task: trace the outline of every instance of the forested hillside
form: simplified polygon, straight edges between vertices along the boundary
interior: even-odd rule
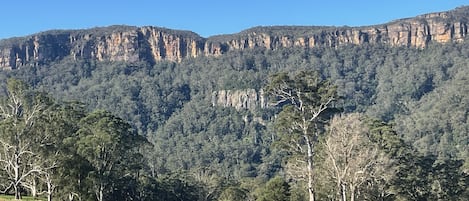
[[[129,123],[129,128],[118,128],[144,137],[152,145],[139,147],[142,160],[140,168],[121,167],[120,171],[139,171],[140,174],[128,174],[136,183],[133,190],[141,199],[154,200],[160,195],[167,195],[166,200],[285,200],[304,200],[308,196],[302,179],[298,179],[291,161],[299,156],[285,148],[283,135],[295,131],[281,126],[290,120],[281,115],[296,115],[284,104],[262,106],[251,102],[261,98],[250,99],[253,90],[271,103],[276,100],[268,90],[279,72],[292,78],[288,83],[299,81],[303,72],[317,72],[296,86],[310,86],[308,79],[330,81],[330,87],[335,87],[336,96],[330,106],[338,116],[323,118],[324,122],[316,125],[318,134],[314,139],[317,143],[314,160],[317,166],[314,186],[318,200],[340,200],[342,193],[365,200],[461,200],[469,195],[469,117],[469,40],[462,40],[440,43],[431,40],[423,47],[395,46],[383,43],[345,44],[335,47],[322,46],[312,47],[295,46],[272,49],[261,47],[228,51],[216,56],[201,56],[184,58],[174,61],[135,60],[129,61],[100,60],[65,56],[36,65],[0,71],[1,97],[9,97],[13,88],[7,89],[7,79],[12,78],[25,82],[33,91],[47,94],[58,103],[81,102],[84,108],[76,126],[76,135],[78,149],[85,144],[86,127],[94,128],[93,118],[121,119]],[[333,163],[334,140],[342,136],[332,128],[347,126],[367,134],[356,143],[369,153],[376,152],[373,173],[359,185],[352,186],[352,179],[344,177],[338,185],[334,176],[328,177],[327,164]],[[78,151],[87,166],[94,166],[87,153]],[[346,184],[355,188],[351,192],[334,188]],[[103,198],[118,199],[121,194],[110,193]],[[93,200],[93,195],[84,193],[81,198]],[[213,97],[224,90],[225,98]],[[99,177],[92,177],[88,182],[99,182]],[[318,84],[317,94],[324,92]],[[146,175],[146,180],[139,180],[138,176]],[[58,188],[59,192],[65,192],[66,188]],[[122,182],[121,178],[116,177],[115,182]],[[259,107],[247,107],[248,103]],[[361,153],[358,147],[354,153]],[[358,191],[359,195],[349,194]],[[122,188],[121,183],[115,187]]]

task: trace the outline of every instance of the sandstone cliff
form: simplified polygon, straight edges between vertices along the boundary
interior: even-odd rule
[[[49,31],[22,38],[16,38],[0,41],[0,68],[14,69],[27,65],[36,65],[63,58],[69,56],[75,59],[94,59],[100,61],[127,61],[132,62],[143,60],[154,62],[162,60],[179,61],[187,57],[195,57],[200,54],[204,44],[204,39],[194,33],[186,31],[179,31],[153,27],[141,27],[111,26],[113,27],[96,28],[87,30],[65,31]]]
[[[0,69],[13,69],[25,66],[35,66],[67,57],[75,59],[94,59],[100,61],[127,61],[131,62],[143,60],[154,63],[158,61],[165,60],[178,62],[185,58],[191,58],[201,56],[215,56],[223,54],[231,50],[237,50],[251,48],[264,48],[274,50],[280,48],[298,47],[311,48],[320,46],[335,47],[345,44],[386,44],[394,46],[404,46],[422,48],[432,41],[442,43],[464,41],[468,32],[469,7],[461,7],[451,11],[428,14],[406,19],[399,20],[380,25],[363,27],[302,27],[294,26],[272,27],[260,27],[249,29],[237,34],[203,38],[193,32],[172,30],[154,27],[142,27],[116,26],[83,30],[59,31],[49,31],[25,37],[0,40]]]
[[[230,107],[234,107],[238,110],[243,109],[253,110],[257,108],[266,108],[268,103],[262,90],[258,91],[251,89],[246,89],[242,90],[224,90],[216,91],[212,93],[212,106]]]

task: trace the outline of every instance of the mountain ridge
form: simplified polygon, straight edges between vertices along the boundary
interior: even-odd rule
[[[335,48],[342,45],[384,44],[394,46],[403,46],[419,48],[423,48],[432,42],[442,43],[463,41],[468,33],[469,19],[469,5],[448,11],[425,14],[410,18],[399,19],[383,24],[357,27],[313,26],[262,26],[250,28],[235,34],[219,35],[205,38],[193,32],[150,26],[137,27],[133,26],[114,26],[75,30],[52,30],[26,36],[0,40],[0,69],[14,69],[26,66],[36,66],[67,57],[75,59],[92,59],[100,61],[119,61],[134,62],[143,60],[152,63],[165,60],[179,62],[186,58],[193,58],[201,56],[219,56],[229,51],[258,48],[273,50],[280,48],[300,47],[309,48],[323,46]]]

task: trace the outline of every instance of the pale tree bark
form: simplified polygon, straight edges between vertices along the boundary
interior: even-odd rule
[[[56,187],[52,179],[52,175],[46,170],[41,170],[37,173],[33,174],[28,177],[28,179],[25,179],[25,181],[21,183],[21,187],[22,186],[26,188],[31,192],[31,196],[35,198],[38,196],[44,195],[45,194],[48,200],[48,201],[52,201],[53,193]],[[44,183],[47,188],[45,190],[39,189],[38,190],[38,185],[39,185]],[[40,180],[43,183],[39,183]],[[39,190],[43,190],[41,191],[39,193]]]
[[[47,190],[45,192],[47,196],[48,200],[48,201],[52,201],[52,199],[56,186],[56,185],[52,179],[52,177],[51,173],[47,172],[43,172],[42,176],[41,177],[43,181],[47,186]]]
[[[52,201],[53,191],[54,193],[55,187],[55,186],[50,175],[48,174],[46,174],[45,178],[45,182],[47,186],[47,190],[46,192],[48,201]]]
[[[335,98],[335,87],[331,86],[328,82],[321,81],[316,74],[311,74],[311,72],[300,72],[297,76],[292,79],[286,74],[279,74],[273,77],[267,90],[268,94],[273,97],[273,101],[272,105],[277,106],[281,105],[286,106],[279,116],[284,115],[280,118],[283,124],[289,125],[284,127],[288,133],[283,134],[291,139],[287,143],[291,150],[300,155],[289,163],[286,168],[295,179],[304,179],[307,185],[307,190],[309,197],[309,201],[315,201],[315,192],[314,188],[315,182],[315,171],[316,169],[314,161],[315,153],[315,146],[320,132],[319,125],[323,124],[319,118],[329,109],[332,102]]]
[[[203,188],[204,197],[203,201],[207,201],[216,199],[216,195],[217,195],[221,193],[223,189],[221,184],[223,179],[218,176],[216,171],[210,169],[204,168],[202,168],[192,173],[193,178],[198,182],[202,184]]]
[[[33,174],[31,175],[25,179],[25,180],[21,185],[26,188],[29,189],[30,192],[32,197],[35,198],[41,193],[39,191],[38,193],[38,188],[37,175],[35,174]]]
[[[36,166],[30,166],[28,162],[29,161],[33,160],[34,154],[28,150],[29,146],[28,143],[24,144],[20,141],[16,144],[12,145],[0,139],[0,143],[2,144],[2,151],[0,154],[0,162],[6,174],[10,181],[10,185],[2,191],[4,192],[8,191],[12,187],[15,191],[15,199],[21,199],[21,192],[20,194],[22,184],[26,179],[28,177],[32,175],[40,172],[40,168]]]
[[[359,114],[345,114],[347,115],[336,116],[332,119],[328,128],[328,135],[324,141],[325,155],[324,167],[330,171],[328,171],[330,179],[336,183],[336,194],[343,201],[349,200],[354,201],[360,189],[365,182],[372,182],[373,178],[377,172],[379,168],[375,167],[379,164],[379,154],[376,145],[373,145],[368,138],[369,130],[366,125],[362,122],[362,116]]]
[[[55,190],[56,186],[52,178],[58,165],[58,160],[57,156],[59,155],[59,151],[56,150],[55,153],[45,156],[41,156],[36,153],[34,155],[26,166],[29,167],[35,167],[34,171],[30,174],[20,183],[22,187],[26,188],[30,191],[32,196],[35,197],[42,195],[47,195],[49,201],[52,200],[52,196]],[[44,185],[48,188],[44,190],[38,188],[39,185]],[[41,146],[45,143],[40,143],[36,146]],[[41,190],[40,192],[37,190]]]
[[[81,198],[78,193],[72,192],[68,193],[68,197],[67,195],[69,201],[73,201],[77,199],[74,198],[76,198],[79,200],[77,201],[81,201]]]
[[[103,201],[104,199],[104,184],[100,184],[99,186],[97,198],[98,198],[98,201]]]
[[[52,201],[53,196],[56,186],[52,178],[52,173],[49,172],[51,171],[43,170],[39,176],[38,176],[42,182],[46,185],[47,189],[43,190],[45,191],[40,192],[40,195],[46,194],[48,201]]]
[[[33,150],[33,146],[36,146],[33,140],[32,131],[38,117],[44,112],[46,105],[36,99],[37,97],[33,95],[28,95],[27,88],[24,83],[16,80],[8,80],[8,96],[0,102],[0,124],[1,128],[0,133],[0,165],[7,176],[10,183],[1,191],[6,192],[12,189],[15,191],[15,199],[21,199],[21,188],[26,179],[31,176],[40,172],[41,168],[34,162],[38,160],[37,155]],[[31,185],[32,192],[35,193],[35,185]]]
[[[287,167],[287,170],[289,170],[293,177],[298,179],[301,178],[305,179],[307,186],[307,190],[309,198],[309,201],[315,201],[314,179],[315,169],[314,159],[315,153],[315,146],[319,133],[318,129],[311,129],[314,127],[314,123],[317,119],[328,107],[327,107],[333,99],[333,98],[328,99],[325,103],[320,105],[320,107],[314,109],[310,108],[306,108],[301,102],[301,97],[299,101],[300,103],[298,108],[301,112],[301,116],[300,120],[292,122],[291,130],[301,130],[301,139],[293,139],[290,143],[290,147],[298,152],[303,155],[302,159],[298,159],[294,162],[304,164],[299,167],[295,165]]]
[[[305,135],[305,139],[307,146],[307,164],[308,188],[308,193],[310,200],[309,198],[310,201],[314,201],[315,197],[314,188],[314,182],[313,184],[314,179],[314,175],[313,169],[314,171],[313,160],[314,155],[313,152],[313,145],[310,139]]]

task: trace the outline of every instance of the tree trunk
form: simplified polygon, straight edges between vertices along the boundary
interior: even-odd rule
[[[20,183],[19,182],[20,178],[19,174],[20,170],[19,165],[19,156],[18,158],[15,154],[14,167],[14,183],[15,197],[16,200],[20,200],[21,199],[20,186],[19,187]]]
[[[314,195],[313,180],[314,180],[313,173],[313,148],[310,140],[308,136],[304,135],[307,145],[307,160],[308,166],[307,164],[308,172],[308,185],[309,201],[315,201]]]
[[[341,188],[342,194],[342,201],[346,201],[347,200],[346,193],[346,185],[345,184],[341,184],[342,190]]]
[[[47,179],[47,188],[48,186],[47,195],[48,201],[52,201],[52,194],[54,190],[54,188],[52,184],[52,181],[49,179]]]
[[[308,187],[309,201],[315,201],[314,189],[313,185],[314,181],[313,168],[314,170],[313,161],[314,152],[313,147],[313,142],[309,135],[308,128],[308,123],[304,116],[302,122],[302,127],[303,137],[307,146],[307,167]],[[303,112],[304,109],[301,106],[300,109]]]
[[[21,200],[21,195],[20,191],[19,187],[20,189],[19,185],[15,184],[14,186],[15,194],[15,200]]]
[[[32,178],[31,185],[30,189],[32,197],[35,198],[37,197],[37,186],[36,179],[34,178]]]
[[[314,190],[311,186],[308,190],[309,194],[309,201],[315,201],[314,196]]]
[[[350,201],[354,201],[355,199],[355,188],[352,184],[350,187]]]
[[[335,191],[336,191],[335,200],[337,200],[341,198],[344,199],[342,198],[341,187],[342,189],[341,183],[342,183],[339,177],[341,175],[337,175],[337,179],[336,184],[337,185]]]
[[[104,188],[103,184],[100,184],[99,188],[98,192],[99,190],[98,195],[98,201],[103,201],[103,200],[104,194],[103,196],[104,192],[103,194]]]
[[[68,194],[68,200],[70,201],[74,201],[75,199],[76,196],[78,200],[79,201],[81,201],[81,199],[77,193],[71,192],[69,193]]]

